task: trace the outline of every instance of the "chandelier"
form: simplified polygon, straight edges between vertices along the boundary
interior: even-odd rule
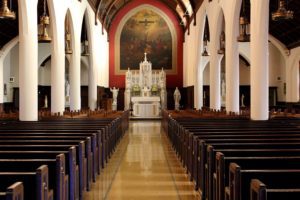
[[[65,54],[72,54],[73,52],[71,46],[71,36],[69,28],[69,17],[67,13],[65,24]]]
[[[285,6],[285,0],[278,0],[278,7],[277,11],[272,13],[272,19],[273,21],[288,20],[293,19],[294,13],[295,12],[286,9]]]
[[[222,31],[220,37],[220,49],[218,50],[218,54],[225,54],[225,33],[226,32]]]
[[[47,13],[46,2],[46,0],[44,0],[43,14],[42,15],[40,18],[40,22],[39,26],[41,27],[41,32],[38,36],[38,41],[44,43],[52,42],[51,41],[51,37],[49,37],[47,30],[48,25],[49,27],[50,22],[50,18]]]
[[[239,22],[240,26],[240,34],[237,39],[240,42],[250,42],[250,36],[251,35],[247,34],[247,30],[249,25],[250,24],[248,19],[246,15],[245,8],[245,2],[244,2],[245,0],[242,1],[243,7],[242,14],[241,14]]]
[[[13,21],[16,17],[15,12],[11,11],[12,4],[12,0],[10,0],[10,9],[8,6],[8,0],[2,0],[2,5],[0,9],[0,19],[13,19]]]

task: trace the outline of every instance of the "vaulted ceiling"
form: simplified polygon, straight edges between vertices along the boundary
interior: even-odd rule
[[[300,46],[300,0],[288,0],[288,8],[294,11],[294,19],[289,21],[273,22],[275,21],[270,20],[270,24],[269,28],[270,34],[286,45],[286,47],[290,49]],[[159,0],[171,9],[176,16],[177,16],[178,22],[182,24],[182,28],[186,31],[189,31],[190,22],[193,18],[195,13],[199,8],[204,0]],[[88,0],[91,6],[97,14],[98,19],[103,23],[103,28],[109,31],[111,23],[118,12],[126,5],[133,0]],[[0,49],[7,43],[12,39],[18,35],[18,20],[14,20],[0,19]],[[270,14],[277,9],[277,0],[270,0]],[[18,11],[18,0],[12,0],[13,4],[13,10]],[[250,5],[250,0],[245,0],[246,4],[247,13],[249,13]],[[39,4],[38,7],[39,13],[42,13],[42,2],[44,1],[39,0]],[[2,6],[2,0],[0,0],[0,6]],[[18,14],[16,11],[16,16]],[[187,13],[190,15],[185,15]]]

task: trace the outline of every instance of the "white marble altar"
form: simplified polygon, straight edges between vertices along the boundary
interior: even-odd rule
[[[154,97],[132,97],[131,100],[132,101],[133,111],[132,115],[137,118],[155,118],[160,117],[160,97],[158,97],[152,96]]]
[[[162,70],[152,71],[152,64],[147,59],[147,54],[145,53],[144,61],[140,63],[139,71],[131,71],[129,68],[126,74],[126,86],[124,96],[125,101],[124,104],[125,110],[133,108],[132,117],[145,118],[151,118],[160,117],[161,113],[161,109],[166,108],[167,103],[166,80],[166,74],[162,68]]]

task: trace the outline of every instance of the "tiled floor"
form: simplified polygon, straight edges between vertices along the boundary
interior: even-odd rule
[[[112,199],[121,200],[165,200],[178,199],[187,200],[199,199],[199,194],[193,190],[193,184],[189,182],[184,170],[181,166],[166,137],[162,132],[160,121],[134,121],[130,123],[129,133],[125,136],[102,173],[98,178],[97,182],[92,186],[92,191],[85,193],[84,200]]]

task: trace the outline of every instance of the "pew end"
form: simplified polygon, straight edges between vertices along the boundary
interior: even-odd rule
[[[3,193],[2,197],[0,197],[0,199],[11,200],[24,200],[24,187],[22,182],[17,182],[7,188],[6,192]]]
[[[250,189],[250,200],[267,200],[266,185],[261,182],[261,181],[257,179],[253,179],[251,180]]]

